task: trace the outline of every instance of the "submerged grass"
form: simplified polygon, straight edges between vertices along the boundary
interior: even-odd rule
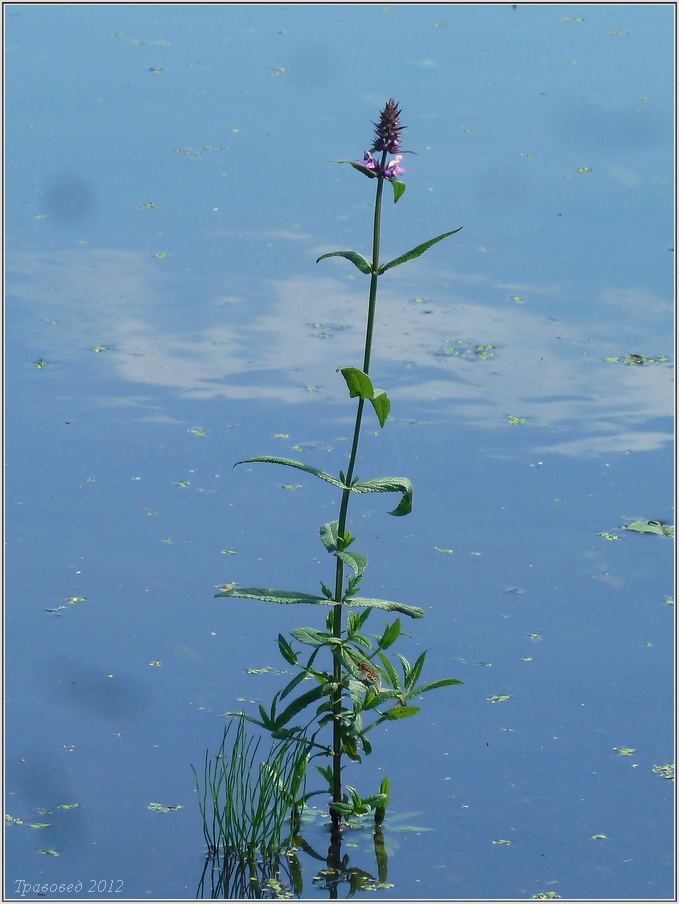
[[[283,850],[297,831],[305,794],[305,781],[310,745],[307,741],[286,739],[272,742],[268,755],[258,761],[258,752],[261,740],[247,733],[243,716],[238,716],[225,727],[219,752],[213,757],[206,751],[202,786],[194,769],[208,857],[220,854],[226,858],[254,864],[258,858],[269,858]]]

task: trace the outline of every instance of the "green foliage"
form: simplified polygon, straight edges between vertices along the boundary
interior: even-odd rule
[[[305,779],[310,747],[309,742],[287,740],[273,741],[265,759],[258,760],[260,741],[246,732],[245,719],[241,716],[226,726],[218,752],[213,758],[206,750],[202,784],[194,770],[205,839],[209,853],[224,852],[243,861],[274,854],[284,848],[296,828],[295,814],[303,807],[305,798]],[[286,830],[286,822],[292,816],[292,823]],[[230,734],[235,723],[235,735]]]
[[[464,227],[459,227],[458,229],[447,232],[440,235],[419,245],[402,255],[379,267],[377,271],[378,275],[380,275],[392,268],[418,257],[435,244],[439,242],[443,239],[460,231]]]
[[[357,594],[368,565],[367,556],[353,548],[355,539],[347,525],[351,494],[398,493],[401,499],[389,514],[400,518],[412,512],[413,488],[409,478],[388,476],[362,480],[355,474],[365,402],[369,402],[382,429],[389,419],[391,403],[386,391],[375,387],[369,374],[379,277],[393,268],[414,259],[445,238],[459,232],[462,227],[436,236],[394,259],[378,266],[384,181],[392,184],[394,204],[403,196],[405,185],[393,178],[393,166],[386,167],[387,151],[376,170],[354,161],[345,161],[376,182],[371,259],[349,249],[322,254],[316,262],[333,257],[345,258],[370,279],[363,361],[362,367],[346,366],[338,368],[356,405],[353,439],[345,470],[335,476],[313,466],[287,458],[266,455],[240,459],[236,465],[258,462],[287,466],[313,475],[340,492],[337,519],[320,526],[320,541],[334,560],[334,581],[321,582],[320,594],[255,587],[238,588],[234,582],[223,584],[216,597],[248,598],[281,604],[323,605],[327,613],[322,627],[304,626],[291,629],[289,639],[278,633],[278,651],[294,674],[285,687],[274,695],[268,708],[259,703],[257,715],[241,714],[231,756],[218,767],[206,758],[205,787],[201,808],[207,825],[208,803],[212,805],[212,829],[205,834],[209,845],[232,849],[244,844],[247,851],[272,852],[282,839],[280,824],[269,822],[269,804],[275,801],[280,808],[299,808],[305,797],[301,782],[311,759],[326,759],[325,765],[314,764],[332,796],[333,827],[338,831],[340,820],[359,819],[374,810],[376,828],[382,823],[389,798],[389,781],[385,778],[377,793],[364,798],[351,785],[342,790],[342,756],[356,762],[373,751],[368,735],[381,723],[399,721],[418,714],[420,707],[412,702],[428,691],[462,683],[455,678],[421,681],[427,651],[421,653],[413,663],[391,649],[403,635],[401,617],[423,618],[422,607]],[[254,749],[243,731],[246,721],[270,733],[275,743],[265,763],[254,769]],[[381,128],[399,134],[398,108],[392,99],[384,110]],[[393,622],[384,622],[376,634],[365,629],[373,610],[397,614]],[[252,826],[266,825],[275,843],[250,830]],[[239,809],[256,813],[245,825],[238,814]],[[251,790],[249,773],[257,778],[256,792]],[[235,836],[230,835],[229,819],[234,819]],[[332,741],[322,742],[329,728]],[[219,757],[224,757],[225,733]],[[484,353],[490,346],[478,346]]]
[[[659,521],[651,521],[637,520],[627,525],[623,525],[622,529],[634,531],[642,533],[650,533],[673,538],[674,536],[674,526],[665,524]]]

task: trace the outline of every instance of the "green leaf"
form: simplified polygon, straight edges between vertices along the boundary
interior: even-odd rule
[[[394,202],[396,204],[405,191],[406,187],[404,183],[394,180],[393,179],[392,183],[394,195]]]
[[[402,689],[402,685],[394,667],[391,662],[385,654],[381,652],[378,652],[378,656],[389,678],[392,688],[400,691]]]
[[[396,619],[394,623],[386,626],[384,633],[378,642],[380,649],[386,649],[393,644],[400,635],[401,631],[400,619]]]
[[[379,275],[392,268],[410,260],[418,257],[422,254],[429,248],[443,239],[460,231],[464,227],[459,227],[458,229],[447,232],[415,247],[405,254],[379,267],[376,273]]]
[[[624,529],[640,532],[649,533],[653,533],[661,536],[674,537],[674,526],[664,524],[658,521],[648,521],[638,520],[627,525],[623,525]]]
[[[320,529],[320,536],[324,546],[329,552],[333,553],[337,551],[339,547],[338,539],[338,531],[339,521],[333,521],[322,525]]]
[[[280,714],[276,718],[275,724],[277,729],[283,727],[287,722],[310,704],[325,695],[323,687],[318,685],[294,701]]]
[[[360,397],[368,400],[372,400],[374,396],[374,390],[370,378],[362,371],[354,367],[337,368],[342,374],[347,384],[351,398]]]
[[[357,576],[361,575],[367,565],[368,561],[367,557],[362,554],[354,552],[337,552],[336,556],[351,568]]]
[[[432,689],[464,683],[460,680],[452,678],[442,679],[425,683],[409,692],[409,695],[413,697]]]
[[[279,633],[278,638],[278,644],[279,650],[282,656],[290,665],[297,665],[297,658],[292,648],[284,636]]]
[[[412,504],[413,490],[411,482],[406,478],[399,478],[387,477],[385,478],[379,478],[354,484],[351,488],[354,492],[401,492],[403,496],[397,508],[388,513],[395,516],[403,516],[412,512]]]
[[[319,603],[328,604],[333,603],[322,597],[303,593],[283,591],[267,588],[236,588],[216,593],[214,598],[221,597],[250,598],[257,599],[268,602],[273,602],[283,604]]]
[[[329,606],[337,604],[335,600],[299,592],[283,591],[267,588],[235,588],[215,594],[215,598],[220,597],[249,598],[282,604],[321,604]],[[421,608],[384,600],[359,597],[353,597],[343,601],[342,605],[349,607],[363,608],[367,607],[395,611],[413,618],[419,618],[424,617],[424,612]]]
[[[259,462],[274,463],[295,468],[309,473],[341,489],[346,489],[345,484],[325,472],[306,464],[290,459],[272,456],[257,456],[240,460],[235,463],[233,467],[243,463],[254,462]]]
[[[415,706],[396,706],[386,712],[385,715],[386,719],[391,721],[412,716],[420,712],[420,708]]]
[[[391,407],[390,401],[385,391],[383,390],[376,389],[374,397],[371,401],[381,427],[383,427],[388,417]]]
[[[345,601],[344,605],[354,607],[368,607],[382,609],[389,611],[397,611],[402,614],[407,615],[413,618],[419,618],[424,617],[424,612],[421,608],[384,600],[380,599],[357,597],[353,597],[349,600]]]
[[[351,398],[358,397],[371,401],[381,427],[383,427],[387,419],[391,407],[389,398],[384,390],[374,388],[370,379],[366,374],[354,367],[339,368],[346,381]]]
[[[371,178],[376,178],[376,172],[363,165],[360,163],[353,161],[335,161],[338,162],[346,162],[350,163],[353,167],[363,173],[367,176]]]
[[[316,263],[323,259],[337,256],[345,258],[351,262],[364,274],[372,274],[372,265],[359,253],[352,251],[336,251],[321,255],[316,261]]]
[[[409,671],[405,683],[406,689],[409,693],[417,680],[418,680],[425,662],[427,651],[425,651],[420,654],[410,670]]]
[[[323,632],[313,628],[302,627],[291,630],[291,634],[297,641],[317,647],[326,644],[331,636],[327,632]]]

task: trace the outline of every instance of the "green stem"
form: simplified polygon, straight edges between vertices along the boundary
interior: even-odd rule
[[[368,376],[370,363],[375,315],[380,247],[382,196],[385,177],[380,174],[377,178],[373,231],[372,268],[370,282],[364,352],[363,371]],[[341,664],[338,658],[334,659],[334,679],[336,686],[333,699],[333,802],[340,802],[342,797],[341,784],[341,757],[342,747],[339,726],[340,713],[342,709],[341,674]],[[333,636],[339,639],[342,635],[342,607],[344,576],[344,563],[337,557],[334,600],[337,602],[333,609]],[[352,444],[345,481],[346,486],[351,485],[357,458],[364,403],[364,399],[360,397],[357,407]],[[345,535],[350,490],[346,489],[342,491],[338,522],[338,535],[341,539]],[[386,165],[387,152],[383,150],[379,169],[382,174]],[[332,811],[333,826],[337,829],[340,821],[340,815]]]

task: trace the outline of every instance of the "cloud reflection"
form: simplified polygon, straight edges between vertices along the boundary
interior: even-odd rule
[[[510,287],[479,275],[425,270],[419,262],[381,282],[372,372],[376,385],[387,387],[397,416],[442,422],[460,420],[482,428],[505,427],[508,414],[526,419],[541,430],[539,450],[577,456],[654,449],[673,439],[658,428],[657,418],[671,417],[674,403],[669,365],[631,366],[604,362],[606,356],[669,354],[659,337],[668,336],[672,303],[640,288],[603,289],[586,304],[573,305],[572,291],[555,286]],[[111,351],[86,359],[89,368],[109,368],[107,379],[120,381],[108,403],[123,403],[153,386],[193,399],[264,399],[292,405],[314,401],[311,385],[327,399],[345,402],[344,385],[334,369],[348,364],[361,365],[367,279],[330,274],[294,277],[221,287],[212,299],[186,307],[170,277],[142,252],[78,249],[15,258],[12,292],[45,319],[61,321],[48,335],[52,353],[67,361],[91,344],[106,341]],[[443,353],[457,341],[495,346],[487,360]],[[434,289],[428,299],[415,299],[422,284]],[[512,301],[520,295],[527,295],[526,304]]]

